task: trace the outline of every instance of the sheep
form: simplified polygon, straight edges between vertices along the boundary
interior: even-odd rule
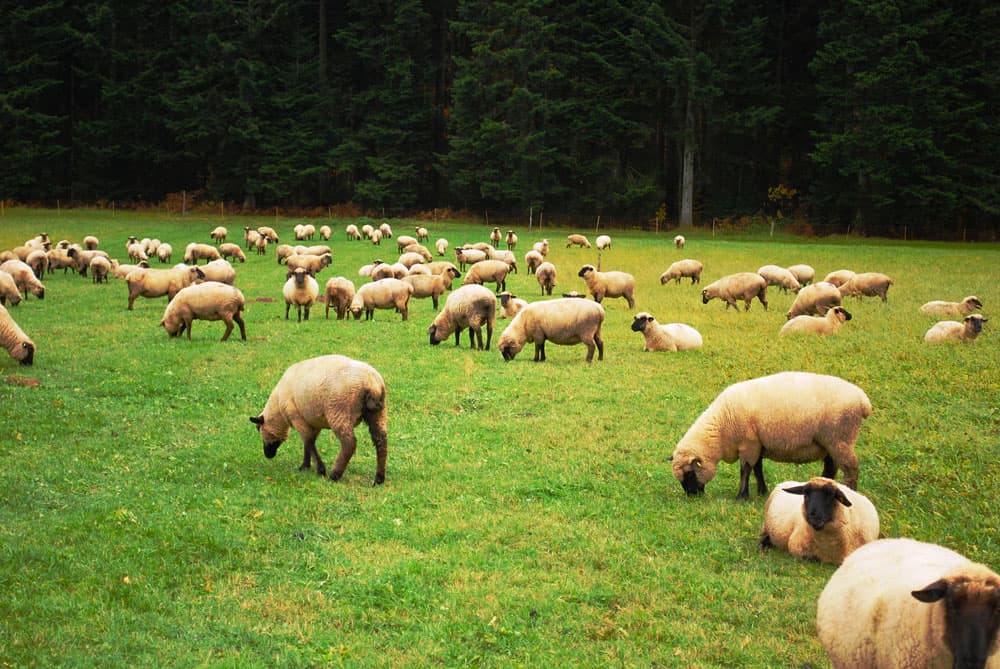
[[[766,310],[768,309],[767,296],[767,281],[757,273],[749,272],[743,272],[725,276],[711,283],[702,290],[702,301],[704,305],[714,298],[718,298],[726,302],[726,310],[732,307],[738,311],[737,300],[743,300],[745,305],[745,311],[749,311],[752,300],[756,297]]]
[[[22,296],[14,280],[13,276],[5,271],[0,270],[0,305],[6,305],[9,300],[12,306],[17,306],[22,300]]]
[[[222,226],[218,226],[214,228],[210,234],[210,238],[218,245],[224,243],[228,234],[228,232],[226,228]]]
[[[411,252],[408,252],[401,254],[397,261],[409,269],[411,267],[415,265],[424,263],[424,258],[419,253]]]
[[[363,238],[358,228],[355,224],[348,224],[345,228],[345,232],[347,240],[359,241]]]
[[[40,299],[44,299],[45,291],[45,287],[42,283],[35,275],[31,267],[22,261],[14,259],[10,259],[0,264],[0,270],[10,274],[22,296],[26,296],[28,292]]]
[[[850,270],[842,269],[830,273],[824,278],[824,282],[832,284],[838,288],[842,285],[846,283],[856,275],[856,273]]]
[[[647,312],[641,312],[635,315],[631,328],[633,332],[642,332],[645,340],[643,351],[667,351],[672,352],[699,349],[703,344],[702,335],[694,328],[684,323],[671,323],[664,325],[659,324],[653,316]]]
[[[859,299],[863,296],[880,297],[883,302],[887,302],[887,291],[893,283],[892,279],[885,274],[874,272],[858,273],[846,282],[838,287],[842,297],[855,296]]]
[[[108,283],[109,277],[111,270],[111,264],[109,260],[101,256],[97,256],[92,259],[89,267],[93,283]]]
[[[825,315],[829,309],[842,304],[842,297],[838,288],[832,284],[822,281],[804,287],[800,290],[786,315],[789,320],[801,315]]]
[[[514,253],[508,250],[504,250],[494,249],[488,253],[488,259],[496,260],[500,260],[506,263],[509,267],[511,273],[517,273],[517,266],[516,257]]]
[[[571,234],[567,236],[566,248],[573,246],[577,246],[588,249],[592,247],[586,236],[579,234]]]
[[[487,257],[490,257],[490,255],[495,249],[491,244],[484,242],[478,242],[471,244],[466,244],[461,248],[468,249],[472,249],[476,250],[481,251],[486,254]]]
[[[11,357],[24,366],[29,366],[33,364],[36,347],[34,343],[24,332],[9,313],[5,306],[0,305],[0,344],[7,350]]]
[[[956,552],[938,545],[903,538],[876,540],[855,550],[832,575],[818,599],[816,623],[818,635],[835,669],[862,667],[874,669],[892,669],[906,667],[1000,667],[1000,638],[997,612],[1000,607],[1000,576],[985,565],[976,563]]]
[[[319,256],[327,254],[332,254],[332,248],[328,245],[312,245],[310,246],[298,245],[293,247],[294,254],[301,255],[310,255]]]
[[[474,264],[470,267],[463,280],[463,285],[476,284],[483,284],[487,282],[495,282],[497,286],[496,293],[506,290],[506,278],[510,268],[506,262],[498,260],[484,260]]]
[[[82,250],[76,247],[72,247],[66,252],[73,260],[75,268],[81,276],[86,277],[90,262],[93,257],[99,256],[108,257],[107,252],[100,250]]]
[[[239,326],[242,340],[247,341],[245,323],[242,315],[245,305],[244,296],[240,290],[228,284],[212,281],[187,286],[179,291],[167,305],[160,323],[171,338],[179,336],[186,330],[190,341],[193,320],[224,321],[226,329],[221,341],[227,341],[233,329],[234,322]]]
[[[266,226],[261,226],[257,228],[257,232],[261,237],[266,239],[268,243],[279,243],[279,237],[276,231],[272,227]]]
[[[560,298],[529,304],[519,312],[501,334],[497,346],[506,362],[512,361],[528,342],[535,343],[534,362],[546,361],[545,344],[547,340],[559,345],[571,345],[582,343],[587,347],[586,362],[592,363],[595,347],[598,353],[598,361],[603,360],[604,350],[601,329],[605,315],[605,308],[596,302],[571,298]]]
[[[412,236],[406,235],[401,235],[396,238],[397,240],[397,250],[401,252],[407,246],[411,244],[417,244],[420,240]]]
[[[440,238],[435,241],[435,246],[438,256],[444,256],[449,246],[448,240],[444,238]]]
[[[408,276],[417,275],[432,275],[430,269],[427,264],[423,263],[419,263],[412,265],[408,268],[409,270]],[[450,278],[449,283],[450,285]]]
[[[543,257],[548,255],[549,249],[549,239],[544,239],[540,241],[533,244],[533,250],[542,255]]]
[[[287,258],[296,254],[292,246],[287,244],[278,244],[275,250],[275,256],[277,264],[282,264]]]
[[[495,247],[499,245],[502,237],[499,227],[494,227],[491,232],[490,237],[491,244]]]
[[[440,296],[447,290],[450,283],[450,276],[446,280],[445,275],[423,274],[412,274],[401,279],[413,287],[412,298],[424,298],[431,297],[433,308],[437,310]]]
[[[296,240],[303,240],[307,239],[305,226],[302,224],[296,224],[293,228],[293,235]]]
[[[679,234],[674,237],[673,241],[676,249],[683,250],[686,240],[684,236]]]
[[[75,263],[72,257],[69,256],[68,249],[58,248],[51,249],[48,253],[48,270],[51,275],[58,269],[63,269],[65,274],[66,270],[71,268],[75,269]]]
[[[544,257],[538,252],[534,250],[525,253],[525,264],[529,274],[534,274],[538,266],[544,261]]]
[[[513,251],[517,245],[518,239],[517,235],[515,234],[513,230],[507,230],[505,237],[505,242],[508,250]]]
[[[351,303],[356,293],[356,289],[354,283],[345,277],[339,276],[328,279],[324,292],[325,296],[326,314],[328,320],[331,306],[333,306],[338,320],[343,320],[348,312]]]
[[[112,259],[110,262],[111,272],[116,278],[125,279],[132,270],[139,269],[148,269],[149,265],[148,262],[141,262],[137,264],[122,264],[116,259]],[[93,265],[93,260],[91,262]]]
[[[538,265],[535,271],[536,280],[541,288],[541,293],[543,296],[547,295],[551,296],[556,283],[557,271],[555,265],[547,260]]]
[[[305,269],[310,275],[315,276],[326,267],[330,266],[332,262],[332,256],[328,253],[323,255],[293,255],[288,257],[285,264],[291,270],[299,268]]]
[[[315,444],[317,436],[322,429],[330,429],[340,442],[340,450],[329,476],[332,482],[341,478],[356,450],[355,427],[363,420],[367,425],[375,448],[377,461],[374,485],[384,484],[387,454],[387,419],[385,383],[381,375],[369,364],[340,355],[326,355],[294,363],[286,370],[271,393],[262,413],[249,419],[256,425],[262,438],[265,457],[274,458],[281,444],[286,440],[290,427],[294,427],[304,443],[304,458],[300,470],[309,471],[312,456],[316,461],[316,471],[321,477],[327,474]]]
[[[218,248],[221,258],[234,258],[238,260],[242,263],[245,263],[246,257],[242,249],[237,244],[231,243],[221,243]]]
[[[145,250],[147,254],[150,258],[155,257],[158,249],[162,243],[160,239],[152,238],[154,239],[145,240]]]
[[[466,270],[467,266],[483,261],[487,259],[487,252],[475,249],[459,248],[455,250],[457,261],[461,270]]]
[[[671,457],[673,474],[688,495],[702,494],[707,483],[715,476],[719,460],[729,463],[740,460],[739,499],[749,499],[749,476],[752,469],[756,479],[758,495],[767,493],[762,466],[764,457],[780,462],[800,463],[823,459],[823,477],[834,478],[839,468],[844,470],[844,484],[853,489],[857,488],[859,465],[854,448],[863,420],[872,414],[871,402],[862,389],[838,377],[802,372],[783,372],[733,384],[723,390],[690,427],[678,443]]]
[[[161,263],[166,263],[170,262],[172,255],[172,246],[168,243],[162,243],[157,249],[156,253],[157,257]]]
[[[266,247],[269,242],[269,238],[263,235],[258,234],[254,242],[254,246],[255,250],[258,255],[266,255]]]
[[[776,265],[763,265],[756,272],[764,278],[768,286],[775,285],[779,286],[782,292],[786,293],[790,290],[795,294],[801,289],[801,285],[793,274],[788,270]]]
[[[924,304],[919,308],[920,312],[930,315],[941,317],[963,317],[983,308],[983,304],[978,297],[971,295],[964,298],[961,302],[931,301]]]
[[[142,268],[134,269],[125,276],[125,280],[128,286],[128,310],[133,310],[136,297],[155,298],[166,296],[169,303],[182,288],[205,278],[204,272],[199,268],[195,266],[178,265],[170,269],[152,269]]]
[[[501,317],[507,319],[512,318],[528,304],[526,301],[507,291],[503,291],[498,295],[502,311]]]
[[[460,334],[463,329],[469,328],[470,349],[489,350],[492,339],[496,316],[496,298],[491,291],[483,286],[473,284],[461,286],[449,295],[445,302],[444,307],[437,315],[428,329],[430,345],[438,345],[454,333],[456,346],[460,346]],[[484,347],[481,328],[485,325],[487,329],[487,337]]]
[[[871,501],[863,495],[829,478],[813,477],[808,482],[786,481],[775,487],[765,505],[764,518],[759,545],[763,549],[774,547],[786,551],[798,558],[817,560],[824,563],[839,564],[853,551],[865,544],[878,539],[880,528],[878,513]]]
[[[415,228],[415,233],[418,241],[427,241],[429,237],[429,232],[426,227],[419,226]]]
[[[24,261],[32,270],[37,279],[41,280],[47,272],[49,258],[47,252],[41,249],[37,249],[28,254]]]
[[[852,315],[839,305],[828,309],[825,316],[817,316],[803,315],[797,316],[787,321],[780,330],[779,335],[784,336],[791,334],[807,334],[832,335],[839,331],[843,323],[852,319]]]
[[[187,245],[183,258],[183,263],[196,265],[200,259],[204,259],[208,261],[219,259],[221,256],[217,248],[210,245],[197,243],[191,243]]]
[[[320,238],[326,241],[330,240],[332,233],[332,228],[328,225],[322,225],[319,229]]]
[[[361,232],[364,238],[369,239],[371,238],[371,234],[374,230],[373,226],[369,224],[363,224],[361,228]]]
[[[88,235],[84,237],[83,242],[84,249],[89,250],[96,250],[99,245],[99,241],[97,237],[92,235]]]
[[[361,286],[357,291],[350,305],[350,309],[356,320],[359,320],[363,311],[366,320],[372,320],[375,309],[395,309],[400,313],[403,321],[408,319],[408,304],[413,292],[413,286],[399,279],[393,278],[384,278]]]
[[[450,290],[451,281],[461,276],[461,273],[455,265],[449,261],[436,261],[426,264],[432,274],[444,274],[448,275],[446,279],[448,283],[448,289]]]
[[[303,267],[288,270],[283,288],[283,294],[286,304],[286,321],[289,317],[290,307],[294,304],[297,309],[297,322],[302,322],[304,309],[304,320],[308,320],[311,307],[317,298],[319,289],[316,281]]]
[[[380,224],[378,229],[381,233],[384,238],[391,239],[393,236],[393,232],[390,225],[386,222]]]
[[[592,265],[587,264],[581,267],[577,275],[583,278],[594,300],[599,303],[606,297],[622,297],[626,299],[630,310],[635,306],[634,296],[635,284],[635,278],[630,274],[618,271],[600,272]]]
[[[387,278],[396,278],[392,265],[383,262],[379,262],[374,264],[369,274],[371,281],[376,281]]]
[[[601,235],[596,238],[595,243],[597,249],[600,250],[611,249],[611,237],[607,235]]]
[[[934,325],[925,333],[924,341],[930,343],[957,342],[972,342],[978,337],[982,330],[983,326],[989,320],[980,314],[971,314],[966,316],[963,322],[951,321],[940,321]]]
[[[381,245],[381,240],[383,235],[380,229],[373,229],[368,237],[373,245]]]
[[[686,277],[691,279],[691,284],[700,283],[700,279],[703,269],[703,264],[697,260],[689,259],[684,259],[671,264],[666,271],[661,274],[660,279],[660,284],[667,284],[670,280],[674,280],[676,284],[680,284],[681,279]]]
[[[204,275],[204,280],[207,281],[217,282],[230,285],[234,284],[236,276],[235,270],[227,260],[221,258],[216,260],[211,261],[201,268]]]
[[[812,283],[815,277],[815,271],[813,267],[805,264],[796,264],[786,268],[796,279],[799,283],[801,287]]]

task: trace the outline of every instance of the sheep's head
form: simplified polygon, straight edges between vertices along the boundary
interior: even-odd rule
[[[814,477],[805,484],[781,489],[786,493],[804,496],[803,505],[803,516],[809,525],[815,530],[822,530],[834,517],[837,511],[837,503],[846,507],[853,506],[846,496],[833,480],[821,477]]]
[[[635,315],[631,328],[632,331],[637,332],[644,331],[648,324],[655,321],[653,316],[647,312],[641,312]]]
[[[449,338],[453,331],[450,320],[442,317],[440,313],[428,329],[429,336],[431,345],[437,345]]]
[[[500,350],[504,360],[509,362],[514,359],[519,352],[523,349],[525,343],[522,339],[516,338],[504,332],[502,333],[497,345],[498,350]]]
[[[263,441],[263,448],[265,457],[269,459],[274,458],[278,449],[285,439],[287,435],[280,435],[270,428],[264,418],[263,414],[256,416],[252,416],[248,419],[256,425]]]
[[[583,265],[579,271],[578,274],[579,277],[585,278],[588,273],[596,271],[595,266],[587,264],[589,265]]]
[[[852,315],[842,307],[836,306],[829,310],[836,314],[836,318],[841,321],[848,321],[852,319]]]
[[[20,344],[20,347],[15,349],[14,356],[22,366],[31,366],[33,363],[33,359],[35,351],[35,345],[30,341],[25,341]]]
[[[702,290],[702,300],[703,304],[707,304],[711,299],[708,292],[707,288]]]
[[[672,464],[672,470],[675,477],[681,484],[686,494],[690,496],[702,494],[706,485],[716,475],[717,463],[705,460],[699,455],[678,447],[669,459]]]
[[[989,321],[980,314],[972,314],[965,317],[966,328],[970,330],[973,333],[977,335],[981,333],[984,323]]]
[[[972,309],[979,310],[983,308],[983,305],[979,298],[975,296],[967,296],[963,301],[967,306]]]

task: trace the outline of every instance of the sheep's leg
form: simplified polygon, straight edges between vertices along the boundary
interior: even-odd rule
[[[333,466],[329,477],[331,481],[336,481],[341,478],[356,450],[356,439],[352,425],[347,427],[334,430],[341,444],[340,450]]]
[[[455,343],[456,347],[460,346],[460,335],[461,329],[460,327],[456,327],[455,334]],[[470,346],[471,344],[471,334],[470,336]]]
[[[635,305],[635,303],[634,298],[630,295],[626,295],[626,299],[627,299],[629,305],[629,309],[634,309]]]
[[[285,315],[286,320],[289,319],[290,308],[291,304],[290,302],[286,302],[286,317]]]
[[[319,433],[315,431],[311,431],[302,434],[304,449],[304,456],[302,465],[299,468],[300,472],[310,470],[311,458],[315,457],[317,468],[317,474],[321,476],[325,475],[326,469],[316,448],[315,443]]]
[[[839,464],[844,473],[843,480],[843,484],[856,491],[859,474],[859,462],[857,457],[853,451],[853,444],[841,444],[835,452],[842,453]]]
[[[310,307],[311,306],[307,305],[304,308],[304,318],[301,320],[304,320],[309,321]]]
[[[598,360],[603,362],[604,350],[603,340],[599,331],[594,334],[594,341],[598,351]]]
[[[750,473],[753,468],[749,463],[741,460],[740,463],[740,481],[737,499],[749,500],[749,479]]]
[[[184,325],[187,331],[187,337],[191,342],[191,333],[193,322],[193,318],[184,319]]]
[[[586,362],[592,362],[593,357],[596,346],[595,347],[595,343],[592,339],[590,340],[584,340],[583,342],[587,349]]]
[[[824,465],[823,470],[821,475],[826,478],[835,479],[838,469],[837,465],[828,453],[823,459]]]
[[[545,361],[545,339],[543,338],[535,342],[535,349],[534,362],[540,362]]]
[[[493,332],[493,325],[491,321],[487,321],[486,328],[487,326],[487,339],[486,341],[485,350],[489,350],[492,338]]]
[[[242,340],[246,342],[246,337],[245,324],[244,320],[239,312],[234,315],[233,319],[239,326]]]
[[[768,490],[764,477],[763,468],[763,457],[760,457],[753,467],[753,471],[757,485],[757,491],[758,495],[762,496],[767,494]]]
[[[223,320],[226,326],[226,330],[221,340],[222,341],[227,341],[231,334],[234,327],[233,321],[233,317],[223,318]]]
[[[384,409],[376,413],[370,413],[364,416],[364,420],[368,425],[371,438],[376,451],[377,463],[376,474],[373,485],[380,485],[384,483],[385,477],[387,454],[387,416]]]

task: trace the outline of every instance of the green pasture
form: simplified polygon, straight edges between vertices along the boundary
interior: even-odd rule
[[[619,299],[606,301],[605,361],[586,364],[584,347],[547,346],[548,362],[534,364],[530,345],[510,364],[497,352],[428,344],[427,329],[435,314],[429,299],[411,304],[409,321],[380,310],[371,322],[326,320],[320,304],[307,323],[284,319],[283,270],[270,253],[237,265],[237,284],[246,296],[248,341],[220,342],[222,324],[195,321],[192,339],[169,339],[159,324],[166,301],[141,299],[127,312],[124,280],[104,285],[61,271],[46,277],[45,300],[29,299],[10,312],[37,345],[34,367],[22,367],[0,350],[0,665],[5,666],[195,667],[424,666],[829,667],[814,630],[815,601],[834,568],[757,549],[764,499],[737,502],[738,467],[724,464],[702,498],[686,498],[666,461],[678,439],[714,397],[731,383],[783,370],[836,374],[864,388],[876,408],[859,436],[860,488],[879,508],[884,534],[940,543],[1000,568],[1000,373],[999,318],[971,345],[928,347],[921,338],[932,321],[916,311],[924,301],[979,295],[990,318],[1000,304],[1000,246],[990,245],[719,235],[693,230],[682,253],[672,247],[673,234],[612,230],[613,246],[599,258],[603,268],[630,271],[638,280],[636,309]],[[336,352],[366,361],[383,373],[389,392],[389,455],[386,485],[371,487],[376,461],[366,429],[358,429],[359,448],[343,479],[335,484],[299,470],[302,444],[294,430],[274,460],[266,460],[249,416],[258,414],[283,370],[301,359]],[[846,300],[854,317],[834,338],[777,339],[793,296],[769,289],[771,310],[727,311],[719,300],[702,306],[699,285],[659,285],[658,275],[681,256],[704,262],[703,282],[765,264],[811,263],[820,277],[837,268],[885,272],[895,279],[888,302]],[[273,224],[285,242],[298,220],[10,209],[0,219],[0,250],[45,231],[55,240],[97,235],[110,255],[123,259],[129,234],[171,242],[179,263],[186,242],[201,241],[220,223],[240,242],[243,225]],[[634,312],[694,325],[705,337],[702,351],[644,354],[641,335],[629,330]],[[551,239],[559,292],[586,290],[577,270],[598,260],[597,251],[563,247],[567,229],[521,227],[518,258],[543,236]],[[332,220],[334,264],[317,277],[349,276],[374,258],[395,259],[395,243],[345,242],[343,220]],[[432,242],[443,235],[453,244],[486,240],[490,228],[482,223],[428,223]],[[817,475],[822,466],[764,463],[768,484]],[[507,288],[530,301],[541,299],[536,281],[521,268]],[[338,448],[326,431],[317,445],[329,464]],[[395,233],[412,233],[415,221],[392,220]]]

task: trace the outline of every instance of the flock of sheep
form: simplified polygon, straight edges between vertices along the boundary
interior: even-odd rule
[[[864,390],[840,378],[803,372],[784,372],[734,384],[722,391],[682,436],[671,456],[672,472],[688,495],[700,494],[722,463],[740,462],[739,498],[748,498],[751,472],[759,495],[768,493],[762,460],[799,463],[823,460],[823,474],[804,482],[786,481],[775,487],[766,501],[760,545],[785,550],[795,556],[840,564],[818,600],[817,633],[835,667],[1000,666],[1000,575],[945,548],[906,539],[881,539],[877,509],[857,488],[859,462],[853,447],[872,406]],[[282,245],[273,228],[244,229],[244,246],[225,242],[229,232],[220,226],[209,234],[214,244],[191,243],[185,248],[184,263],[160,270],[150,267],[150,258],[169,264],[173,248],[156,240],[130,238],[125,249],[130,263],[112,259],[91,236],[79,244],[51,242],[44,233],[0,255],[0,342],[20,364],[32,365],[37,347],[7,312],[28,294],[44,299],[44,275],[63,267],[102,283],[113,275],[127,282],[129,310],[137,298],[168,297],[161,324],[171,337],[191,332],[193,320],[223,321],[225,342],[236,325],[245,341],[244,296],[234,285],[236,273],[229,260],[246,261],[244,251],[263,254],[273,245],[277,262],[284,265],[285,318],[309,319],[312,306],[320,300],[340,318],[373,319],[376,310],[394,310],[406,321],[410,299],[446,300],[427,330],[432,346],[468,331],[471,348],[490,350],[498,311],[509,320],[495,347],[508,362],[531,342],[536,362],[546,360],[545,343],[586,346],[586,362],[604,357],[602,300],[620,298],[635,308],[635,277],[585,264],[577,272],[592,299],[575,292],[531,303],[506,291],[506,275],[517,270],[517,234],[493,229],[489,242],[455,248],[455,261],[433,260],[426,228],[395,237],[399,258],[393,264],[378,260],[360,269],[361,287],[342,275],[328,279],[321,296],[317,275],[333,263],[329,244],[305,245],[317,232],[311,224],[294,228],[296,245]],[[378,458],[374,485],[384,483],[388,448],[385,385],[380,373],[368,364],[339,355],[326,355],[292,364],[280,378],[260,414],[249,418],[261,435],[265,457],[273,458],[293,427],[303,440],[303,469],[328,474],[315,444],[321,429],[330,429],[341,444],[328,477],[340,479],[356,450],[355,426],[366,423]],[[885,302],[892,279],[882,273],[833,272],[815,284],[811,266],[768,266],[723,277],[702,288],[702,303],[718,298],[734,309],[757,300],[767,309],[767,287],[797,293],[779,334],[834,334],[852,315],[841,305],[844,296],[875,296]],[[960,302],[929,301],[920,311],[944,319],[926,332],[926,342],[973,341],[983,329],[982,301],[971,295]],[[643,334],[645,351],[683,351],[702,347],[702,334],[685,323],[660,324],[648,311],[635,314],[630,330]],[[525,266],[537,279],[542,297],[552,296],[558,269],[548,260],[549,240],[540,240],[524,257]],[[701,281],[703,263],[688,257],[670,265],[659,282]],[[379,246],[395,236],[387,223],[379,227],[347,225],[345,237]],[[592,248],[585,235],[571,234],[565,245]],[[595,243],[599,250],[611,249],[611,237],[602,234]],[[440,258],[451,245],[441,238],[433,246]],[[328,242],[333,230],[322,225],[317,234]],[[678,234],[674,247],[683,250],[686,240]],[[834,479],[843,470],[843,485]]]

